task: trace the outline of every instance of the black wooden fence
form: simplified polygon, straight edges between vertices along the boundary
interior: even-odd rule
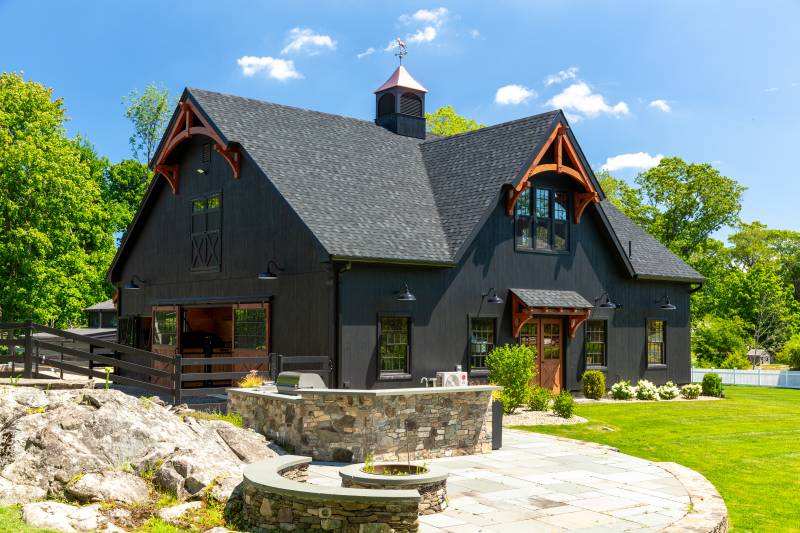
[[[52,377],[40,372],[40,367],[51,367],[59,370],[62,377],[64,372],[105,380],[117,384],[146,390],[171,400],[176,405],[184,402],[201,405],[206,408],[214,406],[225,407],[223,402],[198,401],[202,398],[223,395],[227,387],[218,382],[235,381],[247,375],[249,371],[234,371],[235,365],[260,366],[266,373],[270,367],[269,356],[233,357],[188,357],[164,355],[54,328],[27,321],[22,323],[0,323],[0,364],[4,364],[14,377],[31,378]],[[60,339],[71,341],[76,345],[88,346],[88,350],[59,343]],[[98,371],[96,367],[113,367],[113,372]],[[214,367],[227,367],[227,371],[212,371]],[[53,337],[39,337],[37,333],[49,334]],[[124,370],[126,375],[120,375],[119,370]],[[196,372],[198,366],[204,371]]]

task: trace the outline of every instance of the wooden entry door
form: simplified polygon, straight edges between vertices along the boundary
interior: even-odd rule
[[[541,322],[541,330],[539,356],[540,366],[539,381],[541,386],[549,389],[556,393],[561,391],[562,385],[563,345],[563,321],[560,319],[543,319]]]
[[[535,318],[524,324],[520,330],[519,343],[535,346],[537,353],[537,375],[535,379],[538,384],[555,392],[560,392],[563,386],[562,374],[563,360],[563,319],[549,319]]]

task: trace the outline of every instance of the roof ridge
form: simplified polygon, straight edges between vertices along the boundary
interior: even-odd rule
[[[500,127],[514,125],[529,120],[557,114],[562,113],[562,109],[557,109],[546,112],[530,115],[516,119],[487,126],[481,128],[447,136],[441,136],[435,139],[425,140],[423,144],[427,144],[439,141],[452,139],[492,130]]]

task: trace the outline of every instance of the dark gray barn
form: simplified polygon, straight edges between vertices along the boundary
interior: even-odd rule
[[[554,111],[446,138],[425,133],[425,90],[402,66],[376,92],[376,120],[371,122],[195,89],[186,89],[152,164],[156,175],[108,273],[119,294],[120,341],[162,353],[190,353],[202,348],[220,355],[318,355],[330,357],[337,386],[359,388],[418,386],[421,378],[461,366],[475,381],[486,377],[485,356],[495,345],[522,342],[537,346],[540,383],[554,389],[579,389],[581,373],[588,368],[604,369],[610,382],[620,379],[686,382],[690,380],[689,293],[701,285],[703,278],[620,212],[605,197],[562,112]]]

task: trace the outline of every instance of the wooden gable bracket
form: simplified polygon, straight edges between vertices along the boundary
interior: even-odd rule
[[[179,102],[180,112],[164,141],[163,147],[159,153],[154,165],[154,170],[167,180],[174,194],[178,192],[179,178],[179,166],[175,164],[167,164],[166,162],[169,156],[179,144],[195,135],[203,135],[213,140],[215,149],[228,163],[232,169],[234,178],[238,179],[240,175],[241,154],[238,148],[224,141],[207,120],[201,114],[190,100]]]
[[[563,124],[558,124],[530,165],[520,181],[508,191],[506,210],[508,216],[513,216],[515,205],[522,193],[532,186],[531,181],[538,174],[546,172],[554,172],[568,175],[582,185],[584,192],[574,192],[574,217],[575,223],[579,223],[582,215],[589,203],[596,203],[600,201],[600,196],[584,167],[578,155],[567,134],[567,127]],[[555,158],[555,163],[540,163],[550,148],[554,146]]]

